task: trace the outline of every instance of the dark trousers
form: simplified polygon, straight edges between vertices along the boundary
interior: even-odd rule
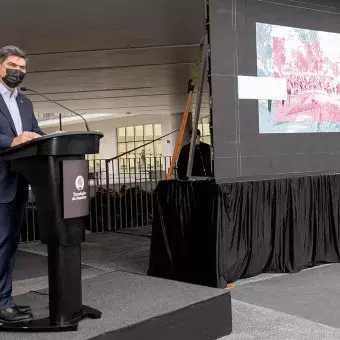
[[[8,308],[15,306],[12,297],[12,272],[20,238],[20,233],[23,222],[25,203],[21,201],[14,200],[12,203],[0,204],[0,309]]]

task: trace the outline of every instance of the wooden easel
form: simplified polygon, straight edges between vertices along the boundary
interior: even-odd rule
[[[197,94],[197,100],[194,120],[193,133],[191,140],[187,174],[190,172],[191,176],[194,153],[194,141],[196,140],[197,130],[200,112],[204,82],[207,65],[207,51],[208,47],[207,40],[207,35],[205,35],[202,40],[200,46],[200,52],[199,57],[196,63],[196,66],[191,79],[189,80],[188,87],[188,95],[184,112],[181,122],[179,131],[170,165],[166,179],[167,180],[171,180],[173,173],[174,168],[176,164],[182,145],[185,129],[187,125],[188,118],[192,102],[193,93],[196,85],[197,79],[197,69],[201,66],[200,85],[199,90]],[[203,61],[201,60],[203,55]]]

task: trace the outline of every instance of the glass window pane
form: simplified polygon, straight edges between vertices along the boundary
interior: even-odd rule
[[[163,146],[163,142],[160,140],[161,141],[156,141],[154,144],[155,152],[155,156],[160,157],[158,156],[162,156],[163,150],[162,151]]]
[[[152,156],[149,160],[148,170],[155,170],[156,165],[155,160],[154,156],[153,158]]]
[[[150,170],[151,164],[151,158],[149,157],[147,157],[145,161],[145,168],[146,170]]]
[[[127,166],[127,161],[129,161],[125,158],[120,158],[122,159],[118,159],[119,169],[120,172],[122,173],[126,173],[128,171]]]
[[[154,155],[154,148],[153,144],[154,143],[150,144],[145,147],[146,151],[146,157],[153,157]]]
[[[145,125],[144,128],[144,140],[148,141],[149,139],[149,141],[154,139],[153,136],[153,125],[149,124],[151,125]]]
[[[211,137],[209,136],[204,136],[206,137],[202,137],[202,142],[209,144],[211,144]]]
[[[155,158],[153,157],[148,157],[147,156],[146,161],[145,167],[146,171],[150,171],[155,170]]]
[[[118,143],[118,153],[119,155],[125,152],[126,152],[126,144],[124,143]]]
[[[136,153],[136,157],[145,157],[145,148],[141,148],[137,150]],[[142,142],[136,142],[135,145],[135,147],[138,147],[146,143]]]
[[[135,146],[134,142],[125,143],[127,144],[127,151],[133,150],[135,147]],[[134,153],[129,153],[128,156],[128,158],[132,158],[134,157]]]
[[[142,125],[140,126],[135,126],[135,140],[138,141],[142,141],[143,139],[143,127]]]
[[[140,157],[142,158],[137,158],[137,171],[140,172],[144,170],[146,165],[146,161],[145,157]]]
[[[131,127],[127,127],[126,130],[126,141],[134,141],[134,128],[132,125]]]
[[[203,136],[207,136],[211,134],[210,133],[209,123],[204,123],[203,126]]]
[[[121,128],[116,129],[119,131],[117,131],[118,135],[118,142],[125,142],[125,127]]]
[[[201,134],[202,137],[203,135],[203,124],[201,123],[198,124],[198,129],[200,130]]]
[[[134,173],[135,171],[135,159],[133,158],[129,158],[127,161],[127,169],[129,170],[126,170],[130,173]]]
[[[161,124],[155,124],[154,127],[154,134],[155,138],[163,136],[162,135]]]
[[[139,165],[138,159],[134,158],[136,159],[131,159],[130,162],[131,170],[135,175],[138,171],[139,173],[139,168],[138,163]]]

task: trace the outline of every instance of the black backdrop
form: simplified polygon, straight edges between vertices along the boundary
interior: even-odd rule
[[[323,263],[340,262],[340,174],[285,178],[259,181],[249,181],[219,184],[208,182],[192,182],[170,181],[161,182],[156,189],[155,206],[150,255],[149,275],[223,288],[229,283],[239,279],[254,276],[263,272],[290,273]]]
[[[211,64],[212,116],[215,178],[222,182],[228,179],[246,176],[260,176],[264,178],[279,174],[304,173],[322,171],[338,171],[340,167],[340,133],[259,134],[258,100],[239,100],[237,75],[257,76],[256,35],[256,22],[330,32],[340,33],[340,0],[306,0],[302,1],[280,0],[275,1],[241,0],[210,0],[208,5],[209,19],[209,34],[211,46]]]

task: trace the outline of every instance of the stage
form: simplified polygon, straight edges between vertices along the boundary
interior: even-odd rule
[[[236,288],[232,289],[233,333],[220,339],[227,340],[259,339],[268,340],[284,339],[289,340],[317,340],[321,339],[332,340],[340,338],[340,299],[337,299],[339,264],[320,266],[291,275],[287,274],[264,274],[248,279],[235,281]],[[96,282],[99,289],[106,294],[98,297],[98,304],[107,311],[110,307],[113,311],[104,316],[102,320],[90,320],[80,323],[79,332],[60,334],[11,334],[1,333],[1,340],[62,339],[84,340],[101,331],[113,329],[120,324],[127,325],[140,309],[144,318],[155,313],[156,299],[143,293],[138,296],[141,302],[130,300],[142,291],[138,284],[141,276],[145,276],[148,266],[150,240],[146,237],[113,233],[99,235],[87,235],[86,241],[83,245],[83,284],[85,293]],[[45,291],[47,284],[47,273],[45,247],[38,243],[22,244],[14,274],[14,294],[18,302],[34,302],[33,308],[38,307],[39,313],[46,312],[46,297],[29,291]],[[167,304],[170,309],[169,296],[174,307],[188,290],[181,287],[193,287],[180,283],[163,286],[166,281],[160,280],[152,290],[159,299],[162,289],[166,288],[168,298],[161,300],[162,306]],[[113,309],[110,303],[115,295],[123,298],[124,294],[132,294],[127,301],[131,305],[124,310]],[[103,288],[107,278],[118,278],[118,290]],[[195,286],[194,291],[196,301],[207,293],[206,287]],[[130,287],[123,283],[122,278],[136,278]],[[89,291],[89,296],[84,296],[85,301],[93,301],[97,299]],[[149,229],[141,232],[137,231],[136,234],[149,234]],[[151,278],[146,278],[148,283],[156,282]],[[151,309],[148,313],[144,311],[151,305]],[[208,288],[209,294],[216,291]],[[193,339],[187,336],[186,340]]]
[[[102,311],[103,317],[99,320],[86,320],[80,323],[77,332],[59,333],[1,333],[1,339],[35,340],[62,339],[78,340],[99,339],[107,340],[114,339],[187,339],[191,337],[198,339],[215,339],[231,333],[231,305],[230,292],[226,291],[145,276],[149,253],[149,239],[145,237],[115,233],[92,236],[87,236],[87,241],[83,245],[83,302]],[[46,249],[41,243],[22,245],[14,275],[14,289],[15,299],[18,304],[31,305],[36,319],[48,316],[47,266]]]
[[[189,335],[194,335],[196,339],[214,339],[226,333],[231,324],[227,322],[226,314],[230,314],[230,298],[229,293],[218,290],[214,290],[192,285],[185,285],[172,281],[158,279],[119,271],[96,276],[92,278],[88,278],[83,281],[83,294],[85,303],[99,309],[103,312],[103,318],[99,320],[86,320],[80,324],[78,332],[71,332],[62,334],[54,333],[16,334],[15,339],[31,340],[66,339],[138,339],[139,337],[147,339],[169,339],[174,338],[187,339]],[[28,293],[17,297],[18,303],[26,305],[31,305],[35,312],[35,318],[41,318],[47,316],[48,296],[35,293]],[[46,293],[46,290],[42,290],[38,293]]]
[[[316,174],[289,176],[266,179],[245,178],[218,184],[212,181],[168,181],[160,182],[156,190],[155,207],[151,247],[149,274],[160,277],[215,287],[224,288],[230,283],[266,272],[283,273],[295,273],[301,270],[322,264],[340,262],[340,215],[340,175],[335,173],[331,174]]]

